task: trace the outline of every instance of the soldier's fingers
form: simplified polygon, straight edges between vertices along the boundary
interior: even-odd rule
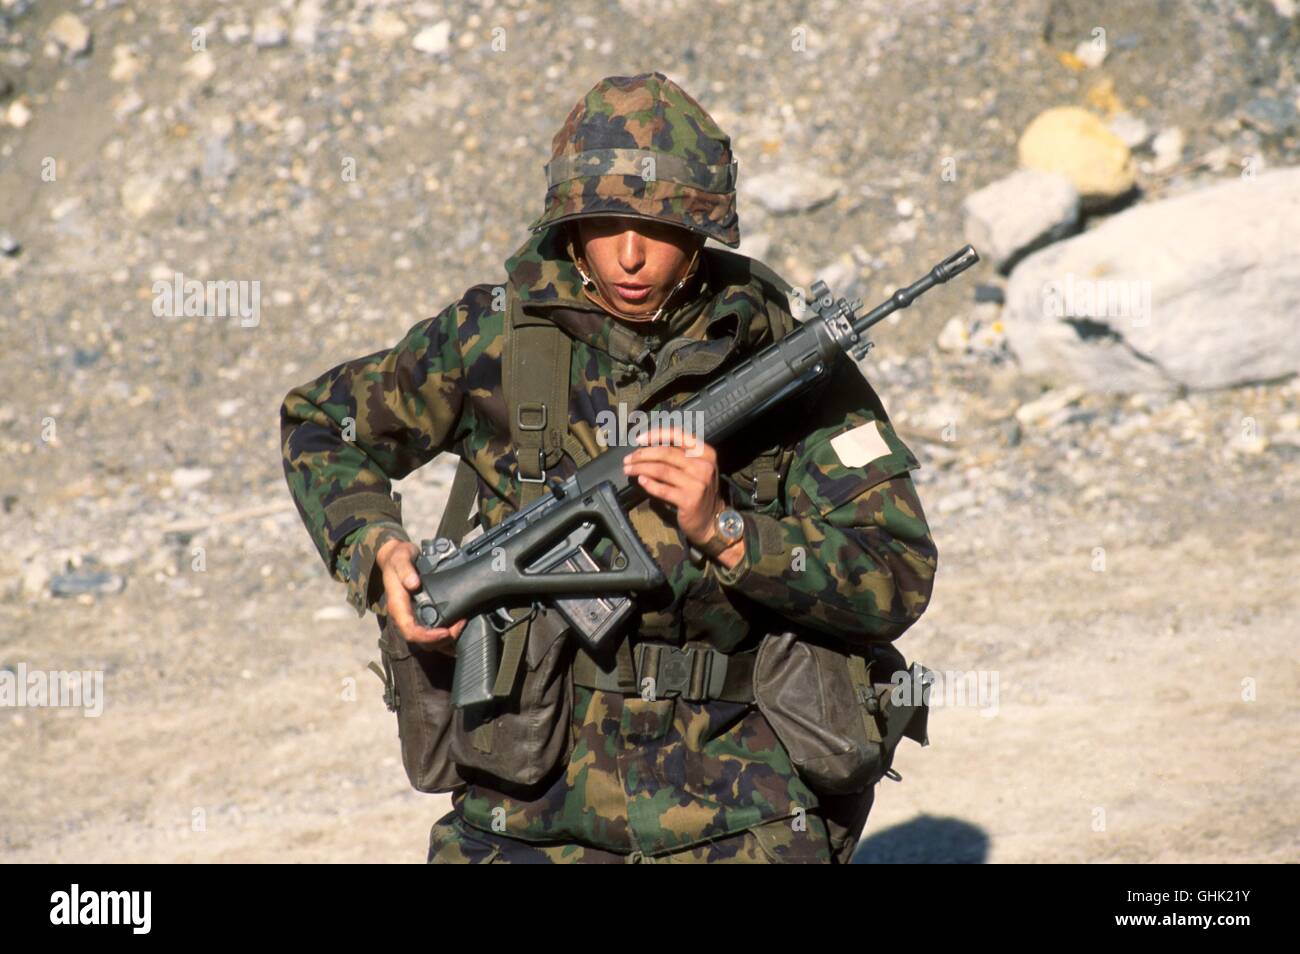
[[[676,425],[664,425],[652,427],[638,435],[635,442],[640,445],[647,446],[655,445],[666,446],[678,446],[692,450],[693,456],[699,453],[704,447],[708,447],[707,443],[692,433]]]
[[[709,481],[696,471],[671,465],[652,462],[633,464],[628,474],[638,477],[638,481],[643,477],[648,476],[666,484],[677,487],[686,492],[698,496],[704,495],[709,488]]]
[[[415,566],[413,558],[418,549],[412,544],[398,548],[394,551],[388,562],[386,570],[391,571],[404,587],[408,590],[416,590],[420,585],[420,578]]]
[[[396,574],[385,573],[388,614],[393,624],[403,636],[409,640],[409,632],[415,624],[411,608],[410,596],[401,585],[395,586],[389,585],[389,580],[399,580]]]
[[[427,644],[427,648],[445,655],[455,657],[457,652],[457,641],[459,637],[459,630],[454,627],[450,630],[446,636],[436,641],[433,641]],[[463,629],[463,621],[460,625],[460,629]]]
[[[688,452],[678,447],[658,446],[639,449],[624,459],[624,469],[626,473],[646,462],[659,462],[666,463],[676,468],[696,474],[702,480],[708,481],[716,471],[716,463],[705,457],[691,457]]]
[[[657,498],[673,504],[680,510],[685,506],[686,495],[678,488],[643,475],[639,479],[640,484],[648,493]]]

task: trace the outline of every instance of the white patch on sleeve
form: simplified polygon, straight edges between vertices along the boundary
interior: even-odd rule
[[[884,456],[889,456],[893,452],[880,433],[877,423],[873,421],[851,429],[832,438],[830,442],[842,464],[848,467],[858,467],[866,465]]]

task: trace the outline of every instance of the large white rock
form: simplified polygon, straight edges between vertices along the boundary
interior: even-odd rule
[[[1094,390],[1133,391],[1175,388],[1210,389],[1283,378],[1300,370],[1300,167],[1277,170],[1127,210],[1092,230],[1026,257],[1010,274],[1004,320],[1009,341],[1027,372],[1077,382]]]

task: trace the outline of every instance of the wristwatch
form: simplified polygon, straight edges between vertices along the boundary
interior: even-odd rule
[[[710,559],[714,559],[743,538],[745,526],[741,513],[733,509],[723,509],[715,518],[715,531],[705,544],[696,547],[697,551]]]

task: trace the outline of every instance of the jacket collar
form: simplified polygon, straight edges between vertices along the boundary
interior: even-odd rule
[[[745,354],[772,340],[765,304],[757,284],[732,285],[719,282],[712,249],[704,248],[693,295],[684,289],[680,300],[646,331],[627,335],[618,329],[631,330],[631,326],[621,324],[583,293],[580,273],[567,253],[563,228],[551,227],[531,236],[505,263],[508,279],[514,284],[523,309],[530,314],[544,314],[572,336],[621,359],[635,362],[638,356],[626,354],[628,343],[640,338],[649,354],[655,353],[668,340],[693,323],[703,309],[709,312],[704,335],[710,351],[718,351],[717,365],[742,344]]]

